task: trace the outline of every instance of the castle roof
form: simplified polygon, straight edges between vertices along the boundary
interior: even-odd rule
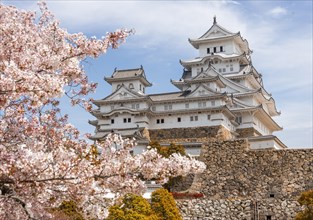
[[[127,69],[119,70],[115,68],[115,69],[111,77],[105,77],[104,79],[110,84],[112,84],[112,82],[120,82],[134,80],[139,80],[146,86],[150,86],[152,85],[146,78],[145,72],[142,66],[139,68],[131,69]]]
[[[189,60],[180,60],[180,64],[186,68],[187,68],[194,64],[204,63],[205,61],[215,59],[213,58],[218,58],[222,60],[227,60],[231,58],[240,58],[244,59],[246,63],[250,62],[248,61],[245,53],[239,55],[237,54],[229,54],[217,53],[213,53],[215,54],[203,57],[199,57]]]

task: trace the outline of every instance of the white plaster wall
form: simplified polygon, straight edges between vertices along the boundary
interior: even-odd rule
[[[202,114],[181,115],[163,116],[150,118],[149,127],[151,129],[159,129],[180,128],[192,127],[207,126],[216,126],[221,125],[222,120],[212,120],[212,115],[214,119],[219,117],[215,115],[217,115],[222,116],[218,114],[211,115],[211,120],[208,120],[208,114]],[[157,119],[164,119],[164,123],[157,124]],[[177,119],[179,117],[181,118],[181,122],[178,122]],[[191,116],[193,116],[194,120],[192,121],[190,120]],[[198,116],[198,120],[196,121],[194,116]]]
[[[258,119],[259,118],[254,117],[254,128],[258,131],[263,135],[268,135],[272,134],[272,131],[269,130],[267,126]]]
[[[139,80],[129,80],[131,81],[119,82],[113,82],[112,85],[112,92],[114,92],[117,88],[118,85],[120,85],[124,84],[125,87],[129,88],[129,85],[132,84],[133,84],[135,92],[136,91],[141,91],[143,92],[144,84],[143,86]],[[141,90],[140,89],[140,84],[141,86]]]
[[[208,55],[207,52],[207,48],[211,48],[210,49],[211,54],[215,50],[212,48],[216,47],[217,52],[215,53],[220,53],[220,46],[223,46],[223,51],[222,53],[227,54],[232,54],[234,53],[233,46],[233,41],[231,40],[227,40],[229,41],[216,41],[211,43],[207,43],[199,46],[198,53],[199,53],[199,57],[204,57]]]
[[[265,140],[261,141],[253,141],[249,142],[250,144],[250,148],[253,149],[263,149],[275,147],[273,148],[279,148],[277,147],[279,146],[275,145],[275,141],[273,140]]]

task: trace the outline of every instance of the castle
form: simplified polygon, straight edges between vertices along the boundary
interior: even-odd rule
[[[138,143],[134,153],[141,153],[151,140],[157,140],[163,145],[168,145],[173,142],[177,144],[182,144],[190,155],[196,156],[207,165],[207,169],[200,175],[187,177],[181,182],[174,186],[174,191],[193,192],[201,193],[205,197],[199,198],[177,199],[177,203],[185,220],[221,220],[225,219],[244,220],[285,220],[294,219],[296,214],[301,208],[297,200],[298,196],[305,190],[313,189],[313,149],[288,149],[273,133],[282,129],[272,118],[279,115],[274,100],[264,87],[261,74],[252,66],[251,51],[247,41],[241,37],[240,33],[233,33],[220,26],[214,17],[213,24],[206,33],[197,39],[189,39],[190,44],[200,53],[195,59],[180,61],[183,68],[182,78],[170,82],[180,90],[178,92],[158,94],[145,94],[146,88],[152,86],[147,79],[146,74],[143,68],[121,70],[115,69],[112,75],[104,79],[112,86],[112,93],[103,99],[92,102],[99,107],[91,112],[97,119],[88,122],[95,126],[95,133],[90,139],[97,140],[103,140],[109,132],[116,131],[125,137],[135,137]]]
[[[178,88],[178,92],[155,94],[146,94],[145,89],[153,85],[148,81],[143,67],[135,69],[114,70],[113,74],[105,79],[112,87],[112,93],[103,99],[92,101],[99,108],[91,112],[97,119],[88,122],[96,127],[95,134],[91,139],[100,140],[113,130],[117,130],[123,137],[136,137],[138,144],[135,154],[141,152],[147,145],[151,139],[157,139],[167,144],[172,141],[174,133],[178,133],[175,142],[184,145],[188,153],[192,155],[199,155],[201,145],[204,140],[199,141],[199,138],[216,137],[221,133],[225,139],[248,138],[252,148],[269,148],[282,149],[287,147],[272,133],[283,129],[272,118],[280,114],[276,109],[275,101],[263,86],[262,75],[252,66],[251,51],[247,42],[239,33],[232,33],[219,25],[214,17],[213,24],[207,32],[197,39],[189,39],[190,44],[198,51],[199,56],[190,60],[179,61],[183,67],[182,77],[178,80],[172,80],[171,83]],[[191,129],[197,129],[196,135],[186,139],[184,134]]]

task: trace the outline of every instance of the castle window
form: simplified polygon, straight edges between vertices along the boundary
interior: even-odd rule
[[[197,121],[198,121],[198,116],[194,116],[194,120]]]
[[[219,73],[223,72],[222,71],[221,67],[220,69],[219,67]]]
[[[211,115],[207,115],[207,119],[210,120],[211,120]]]
[[[211,53],[210,52],[210,48],[207,48],[207,54]]]
[[[140,83],[140,90],[142,90],[142,85]]]
[[[213,49],[214,54],[215,53],[217,52],[217,48],[215,46]]]
[[[199,108],[206,107],[206,102],[199,102],[198,105]]]
[[[114,105],[111,105],[111,110],[114,110]]]
[[[220,46],[220,52],[223,52],[223,46]]]
[[[230,64],[230,71],[233,71],[233,64]]]
[[[132,104],[131,107],[133,109],[135,109],[136,105],[134,104]]]
[[[181,118],[179,116],[177,119],[177,122],[181,122]]]
[[[165,105],[164,108],[164,110],[172,110],[172,105],[170,103],[169,105]]]
[[[131,82],[129,85],[129,89],[134,89],[134,86]]]
[[[194,121],[194,117],[192,116],[190,116],[190,121]]]
[[[114,119],[111,119],[111,124],[114,124]]]
[[[211,106],[215,106],[215,101],[213,101],[215,100],[211,101]]]
[[[226,72],[226,68],[223,68],[223,72]]]
[[[130,123],[131,122],[131,118],[124,118],[123,121],[125,123]]]
[[[157,119],[157,124],[164,123],[164,119]]]
[[[186,103],[185,106],[186,109],[190,108],[189,107],[189,103]]]
[[[152,111],[156,111],[156,107],[154,106],[152,106]]]
[[[139,109],[140,105],[138,104],[136,104],[136,109]]]
[[[274,193],[270,193],[269,196],[270,198],[274,198],[275,197]]]
[[[272,219],[270,215],[267,215],[266,218],[266,220],[272,220]]]
[[[145,87],[143,87],[143,93],[145,93]]]

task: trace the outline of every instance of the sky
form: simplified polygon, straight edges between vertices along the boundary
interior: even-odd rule
[[[263,77],[264,88],[273,96],[277,108],[282,114],[273,119],[283,127],[283,131],[273,133],[290,148],[313,148],[312,127],[312,101],[313,97],[312,84],[312,35],[313,25],[312,12],[313,8],[311,0],[261,1],[234,1],[230,0],[208,1],[97,1],[83,0],[77,1],[47,0],[48,7],[61,22],[61,26],[71,33],[82,32],[89,36],[100,37],[111,31],[121,28],[134,29],[136,34],[131,35],[119,49],[110,51],[96,60],[87,60],[83,64],[90,80],[99,83],[97,92],[90,96],[95,99],[101,99],[111,94],[111,87],[102,79],[112,75],[114,68],[121,69],[139,68],[142,64],[149,81],[154,85],[147,89],[146,94],[178,91],[170,82],[171,79],[178,80],[182,75],[183,67],[179,64],[180,59],[184,60],[191,59],[197,56],[197,51],[188,43],[188,38],[198,38],[208,30],[213,23],[213,17],[216,16],[218,24],[232,32],[240,32],[243,38],[247,39],[249,46],[253,51],[252,62],[254,66]],[[63,111],[69,114],[71,122],[83,133],[94,133],[94,127],[88,124],[88,120],[94,119],[92,115],[78,108],[74,108],[62,101]],[[26,10],[37,10],[36,1],[16,1],[0,0],[1,4],[13,5]]]

